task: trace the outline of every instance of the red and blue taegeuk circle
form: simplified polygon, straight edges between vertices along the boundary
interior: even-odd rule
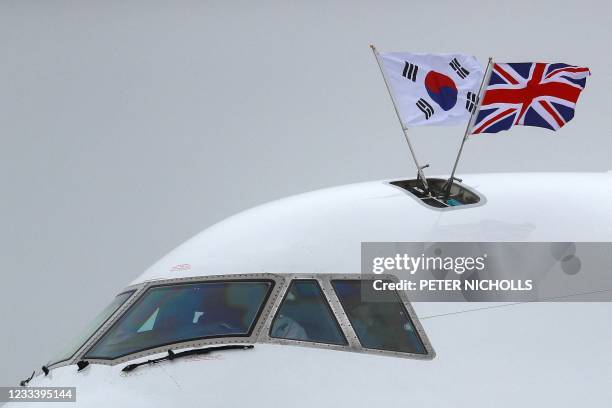
[[[456,85],[451,78],[441,73],[434,71],[429,71],[425,78],[424,84],[427,91],[432,100],[438,104],[443,110],[447,111],[453,108],[457,101],[457,97],[458,93]]]

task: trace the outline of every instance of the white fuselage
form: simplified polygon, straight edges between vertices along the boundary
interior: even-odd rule
[[[143,366],[128,374],[121,371],[128,361],[110,364],[93,364],[79,373],[74,363],[52,369],[48,376],[37,375],[29,386],[77,386],[77,407],[124,406],[132,408],[158,406],[210,407],[267,406],[317,407],[323,406],[369,407],[373,406],[460,407],[574,406],[605,407],[612,401],[611,303],[532,303],[454,313],[492,305],[457,303],[416,303],[412,305],[437,355],[432,359],[399,358],[297,345],[255,342],[253,350],[230,350]],[[243,274],[359,274],[361,241],[474,241],[481,242],[504,241],[612,241],[612,172],[597,174],[509,174],[469,175],[465,181],[484,198],[480,204],[467,208],[429,209],[407,192],[384,181],[350,185],[303,194],[260,206],[232,217],[202,232],[161,259],[130,285],[136,286],[161,280]],[[131,363],[166,355],[161,352],[127,360]]]

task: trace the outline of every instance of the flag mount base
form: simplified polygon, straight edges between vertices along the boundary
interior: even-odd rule
[[[427,178],[428,190],[425,189],[421,180],[418,176],[416,179],[404,180],[389,182],[393,185],[403,189],[418,199],[424,204],[432,208],[439,209],[450,208],[448,207],[457,208],[480,203],[481,199],[478,194],[462,184],[460,179],[454,177],[455,182],[449,184],[449,180],[436,178]]]

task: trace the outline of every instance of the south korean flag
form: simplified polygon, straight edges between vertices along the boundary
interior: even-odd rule
[[[403,123],[405,127],[428,125],[448,125],[467,124],[471,113],[477,105],[477,95],[483,76],[483,70],[475,57],[459,54],[427,54],[405,53],[380,53],[384,71]]]

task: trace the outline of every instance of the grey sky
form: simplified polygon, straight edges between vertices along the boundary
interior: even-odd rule
[[[576,118],[559,133],[529,128],[478,137],[468,142],[458,173],[506,171],[604,171],[612,169],[610,132],[612,59],[605,48],[611,37],[611,3],[604,1],[452,1],[218,2],[6,1],[0,2],[0,153],[2,280],[0,300],[3,328],[0,338],[0,385],[13,384],[31,373],[129,281],[172,248],[209,225],[243,209],[287,195],[332,185],[415,174],[377,66],[367,45],[373,42],[383,51],[462,52],[476,55],[483,64],[490,55],[501,61],[549,61],[588,65],[593,73],[578,104]],[[412,139],[422,161],[431,163],[429,174],[448,174],[463,131],[462,127],[415,128]]]

